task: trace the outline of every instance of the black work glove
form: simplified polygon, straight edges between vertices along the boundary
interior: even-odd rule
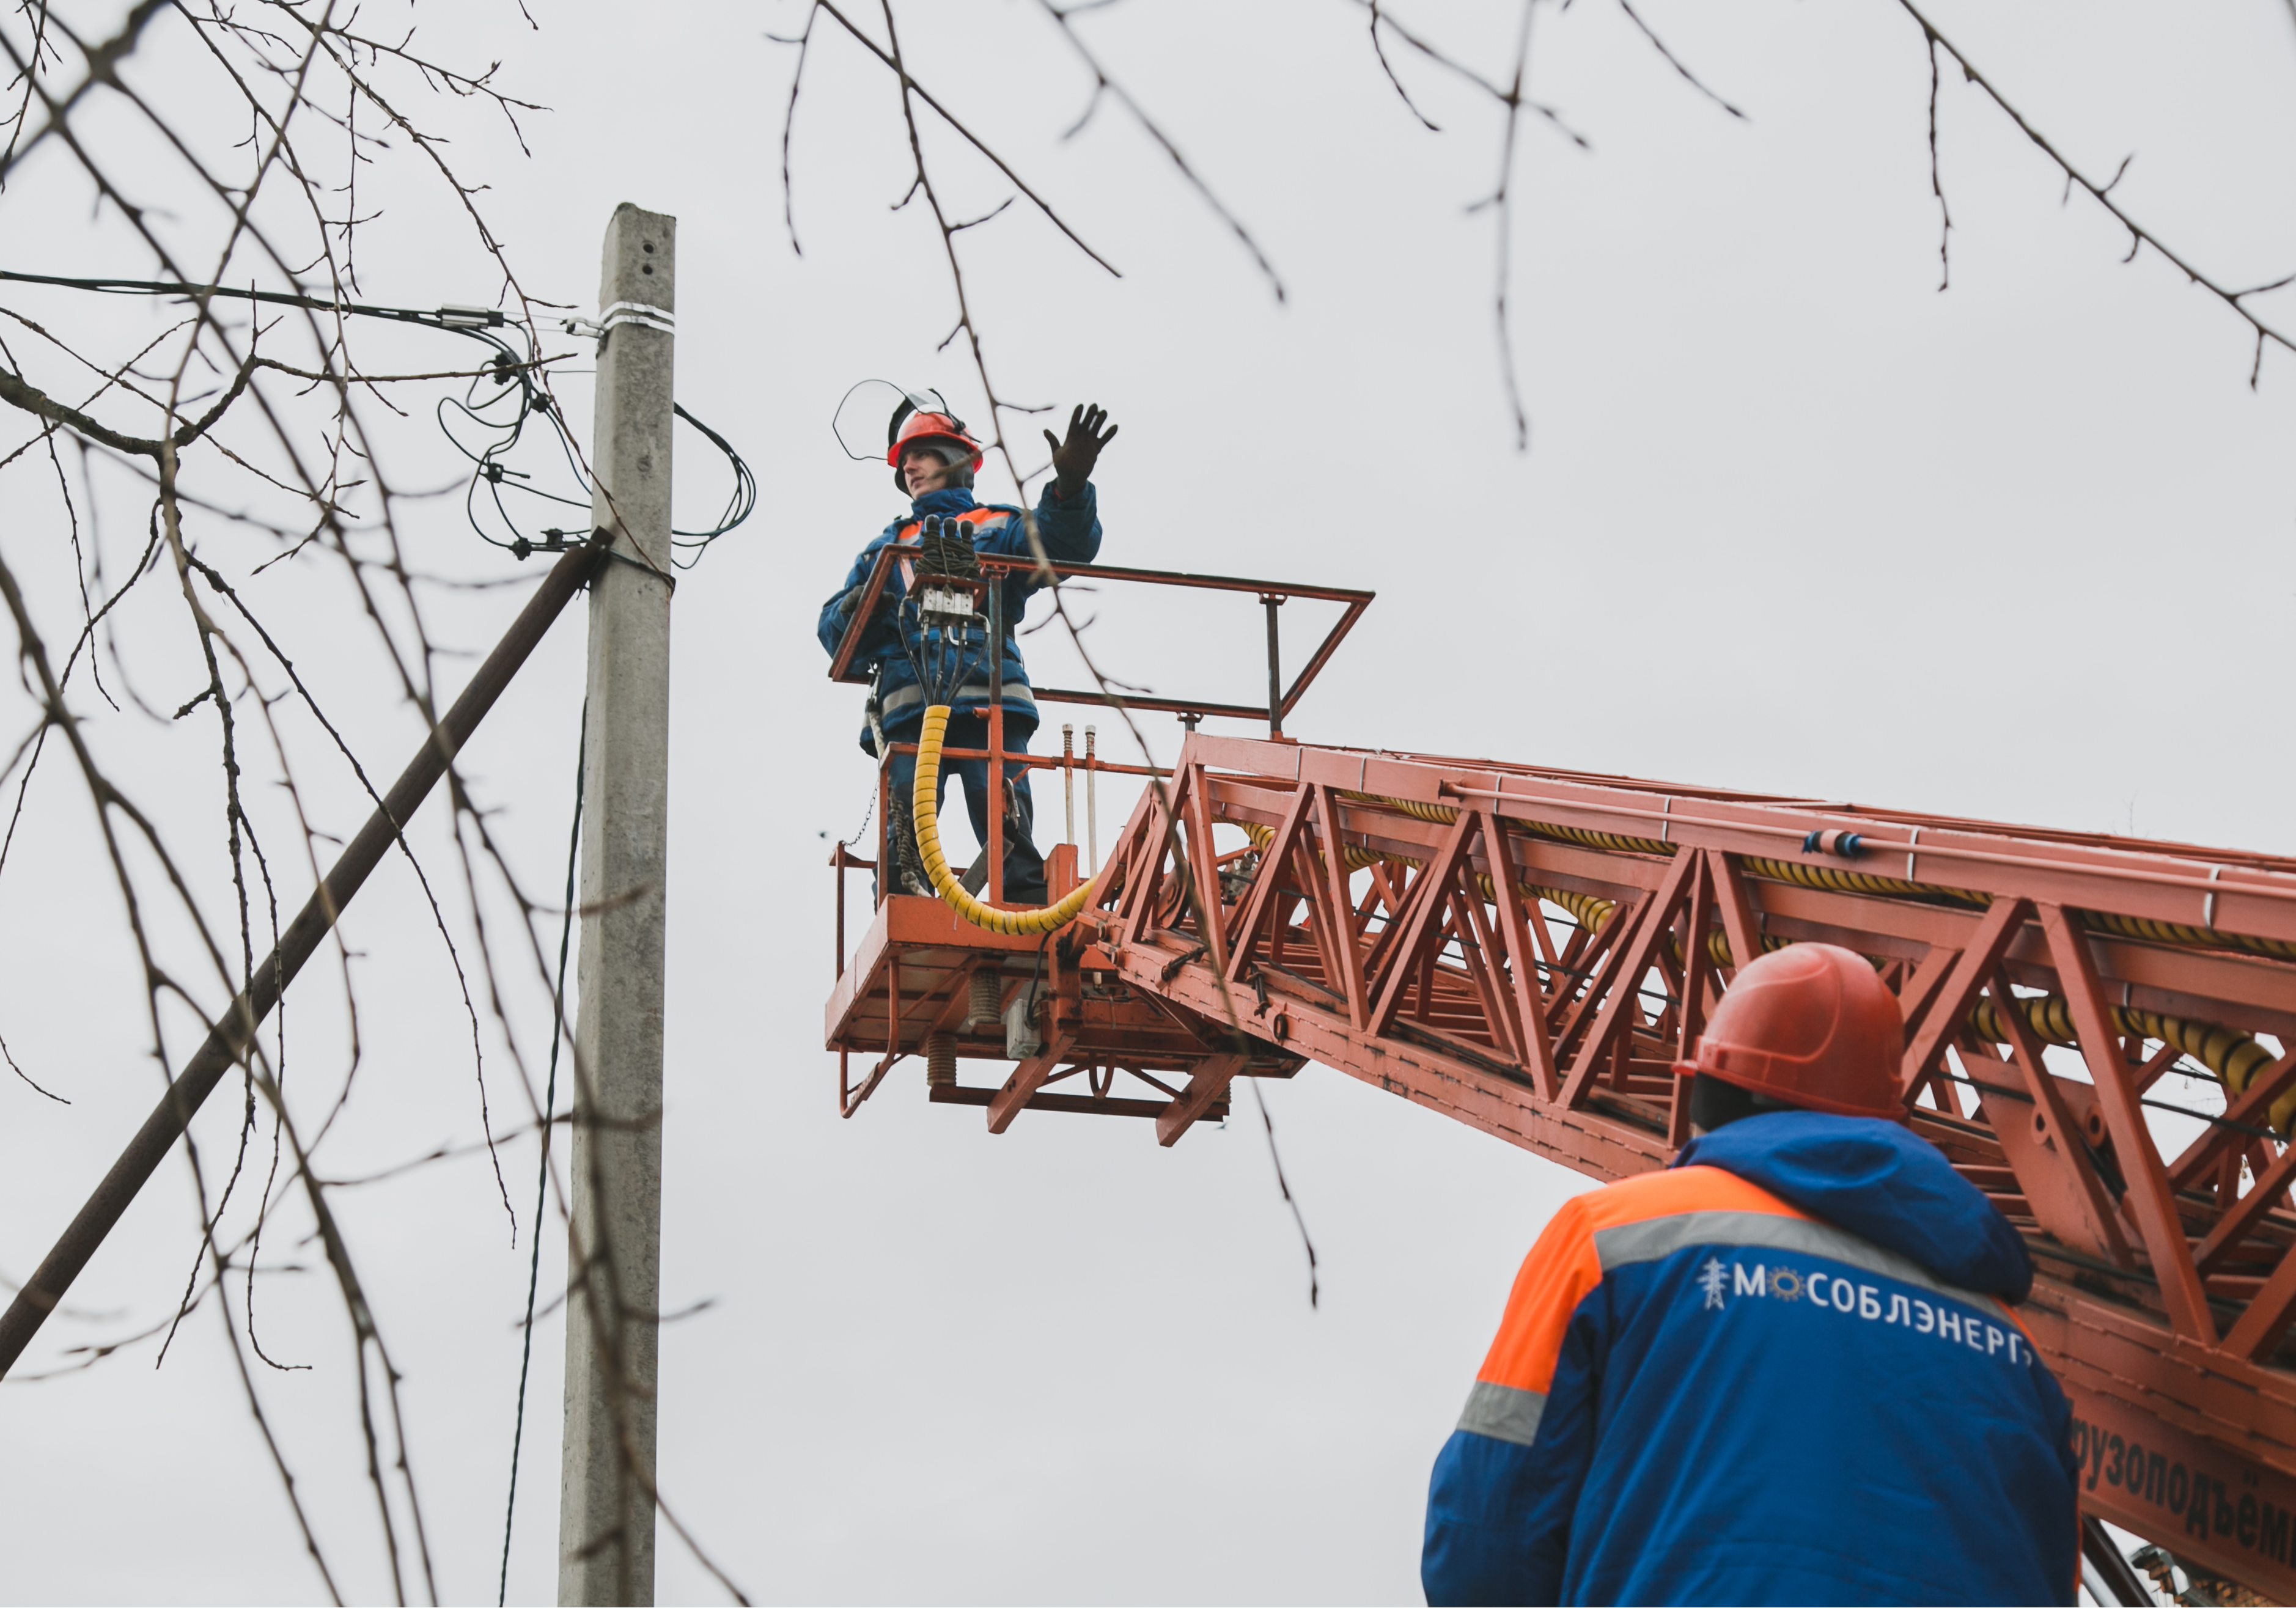
[[[834,612],[841,618],[849,618],[867,591],[867,583],[864,582],[854,587],[840,596],[834,605]],[[872,613],[882,614],[887,598],[881,591],[877,607]]]
[[[1052,450],[1052,464],[1055,472],[1054,493],[1064,500],[1075,494],[1090,477],[1101,452],[1119,431],[1111,423],[1103,434],[1099,427],[1107,422],[1107,413],[1096,404],[1077,406],[1069,423],[1065,439],[1057,439],[1049,429],[1043,432]]]

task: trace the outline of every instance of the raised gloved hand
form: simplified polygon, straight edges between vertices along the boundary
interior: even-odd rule
[[[1103,434],[1099,427],[1107,422],[1107,413],[1096,404],[1076,406],[1068,426],[1065,440],[1055,437],[1049,429],[1043,432],[1052,450],[1052,464],[1055,472],[1054,492],[1064,498],[1072,496],[1088,480],[1101,452],[1119,431],[1111,423]]]

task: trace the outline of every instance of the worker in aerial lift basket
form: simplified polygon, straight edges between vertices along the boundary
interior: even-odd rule
[[[2067,1400],[2013,1311],[2033,1276],[2021,1238],[1986,1198],[1906,1125],[1896,1082],[1904,1035],[1897,1001],[1860,956],[1805,942],[1762,956],[1740,971],[1686,1063],[1693,1136],[1670,1167],[1575,1197],[1549,1222],[1518,1273],[1501,1325],[1431,1479],[1421,1572],[1429,1603],[2072,1603],[2078,1568],[2077,1500]]]
[[[890,544],[915,546],[928,517],[953,518],[968,529],[976,553],[1028,556],[1030,547],[1021,508],[976,504],[972,491],[984,447],[951,413],[922,409],[906,398],[889,425],[887,463],[895,468],[895,486],[912,499],[909,516],[893,521],[858,554],[842,587],[822,607],[816,632],[834,657],[882,549]],[[916,742],[928,701],[913,660],[919,652],[915,615],[897,606],[915,570],[914,561],[904,561],[890,572],[854,663],[873,675],[871,703],[859,740],[864,751],[876,757],[883,745]],[[1087,563],[1096,557],[1102,537],[1091,475],[1100,454],[1118,431],[1097,404],[1074,409],[1063,439],[1046,430],[1054,472],[1034,511],[1037,538],[1052,562]],[[1014,633],[1039,582],[1025,570],[1004,578],[1001,652],[1004,751],[1025,752],[1038,715]],[[1027,767],[1005,767],[1004,897],[1007,903],[1033,906],[1048,902],[1044,863],[1033,842],[1033,806]],[[930,896],[910,816],[916,757],[912,751],[891,757],[887,837],[894,890]],[[990,677],[985,643],[964,658],[943,742],[948,750],[987,750]],[[982,759],[944,759],[940,769],[942,794],[952,775],[963,783],[972,829],[981,844],[988,843],[988,765]]]

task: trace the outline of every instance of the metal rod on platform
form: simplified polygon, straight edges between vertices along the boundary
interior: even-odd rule
[[[1096,838],[1096,783],[1095,726],[1088,724],[1085,728],[1085,749],[1087,838],[1087,875],[1095,874],[1098,866]]]
[[[988,715],[989,751],[987,810],[987,890],[989,905],[1001,905],[1006,895],[1004,873],[1006,821],[1004,790],[1002,651],[1004,644],[1004,585],[1001,579],[992,579],[988,586],[989,702]]]
[[[596,538],[562,557],[420,750],[235,998],[0,1319],[0,1376],[5,1375],[215,1087],[246,1053],[256,1030],[324,937],[551,626],[603,560],[607,544]]]
[[[836,886],[835,931],[834,956],[836,978],[841,980],[845,969],[846,892],[844,875],[846,861],[845,844],[841,841],[833,848],[832,863]]]
[[[1267,710],[1271,735],[1282,735],[1283,700],[1280,663],[1278,610],[1285,599],[1281,595],[1267,594],[1261,597],[1266,609],[1268,677]]]
[[[1065,722],[1062,727],[1062,759],[1065,820],[1063,842],[1073,845],[1075,841],[1075,807],[1073,759],[1073,726]]]

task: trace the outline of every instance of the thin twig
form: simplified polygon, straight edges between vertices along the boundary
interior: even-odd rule
[[[1747,114],[1702,81],[1679,59],[1635,9],[1630,0],[1619,0],[1621,10],[1668,63],[1672,66],[1683,79],[1734,118],[1747,121]]]
[[[2083,190],[2127,232],[2129,241],[2128,261],[2147,247],[2186,277],[2188,282],[2217,298],[2249,326],[2254,337],[2254,353],[2249,382],[2252,390],[2258,384],[2266,344],[2296,353],[2296,341],[2269,325],[2245,306],[2245,299],[2289,282],[2285,279],[2246,291],[2234,291],[2207,274],[2134,218],[2110,193],[2119,176],[2103,185],[2090,179],[2055,147],[1956,46],[1938,29],[1912,0],[1898,0],[1903,11],[1918,24],[1932,53],[1932,108],[1936,93],[1935,50],[1941,49],[1952,57],[1968,82],[1974,84],[2059,170],[2069,185]],[[1931,121],[1932,173],[1934,185],[1934,110]]]

